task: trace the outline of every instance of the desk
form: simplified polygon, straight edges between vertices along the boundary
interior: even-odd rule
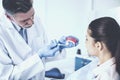
[[[67,78],[67,76],[73,72],[74,72],[74,67],[75,63],[74,62],[75,58],[67,58],[65,59],[60,60],[49,62],[47,62],[45,66],[46,66],[46,70],[50,70],[50,69],[55,67],[59,69],[60,69],[61,73],[65,73],[65,78]],[[48,80],[47,78],[46,80]]]
[[[71,58],[67,58],[60,60],[49,62],[46,63],[46,71],[52,69],[50,68],[55,68],[55,67],[59,69],[61,72],[62,73],[66,74],[65,75],[65,79],[64,80],[68,77],[71,73],[75,72],[75,57]],[[62,80],[64,79],[50,79],[46,78],[45,80]],[[81,58],[84,58],[80,56],[79,56]],[[77,56],[77,57],[78,57],[78,56]]]

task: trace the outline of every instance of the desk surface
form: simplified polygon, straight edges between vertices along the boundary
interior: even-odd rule
[[[51,69],[51,68],[55,68],[55,67],[57,68],[60,69],[61,73],[63,73],[67,76],[64,77],[67,78],[71,73],[75,72],[75,57],[72,58],[65,58],[66,59],[56,60],[56,61],[47,62],[45,66],[46,66],[46,71]],[[47,78],[45,80],[63,80],[63,79],[49,79],[49,78]],[[77,57],[84,58],[82,56],[77,56]],[[64,80],[65,80],[65,79]]]

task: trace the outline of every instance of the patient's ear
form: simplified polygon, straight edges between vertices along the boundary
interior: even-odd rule
[[[95,44],[95,46],[100,52],[103,48],[103,43],[99,41],[98,40]]]

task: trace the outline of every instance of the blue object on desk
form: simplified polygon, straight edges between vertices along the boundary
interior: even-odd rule
[[[57,68],[52,68],[51,70],[45,71],[45,77],[58,79],[64,79],[65,78],[65,74],[61,73],[59,69]]]
[[[83,58],[77,57],[75,57],[75,71],[86,65],[91,62],[91,60]]]

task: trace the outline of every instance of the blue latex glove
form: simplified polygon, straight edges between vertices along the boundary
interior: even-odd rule
[[[65,48],[71,48],[77,46],[79,43],[79,39],[73,36],[63,36],[63,38],[62,36],[58,42],[58,45],[60,49],[61,50]]]
[[[57,41],[56,40],[52,40],[51,43],[38,51],[39,55],[41,58],[44,57],[50,57],[54,56],[57,51],[59,51],[59,46],[57,45]]]

